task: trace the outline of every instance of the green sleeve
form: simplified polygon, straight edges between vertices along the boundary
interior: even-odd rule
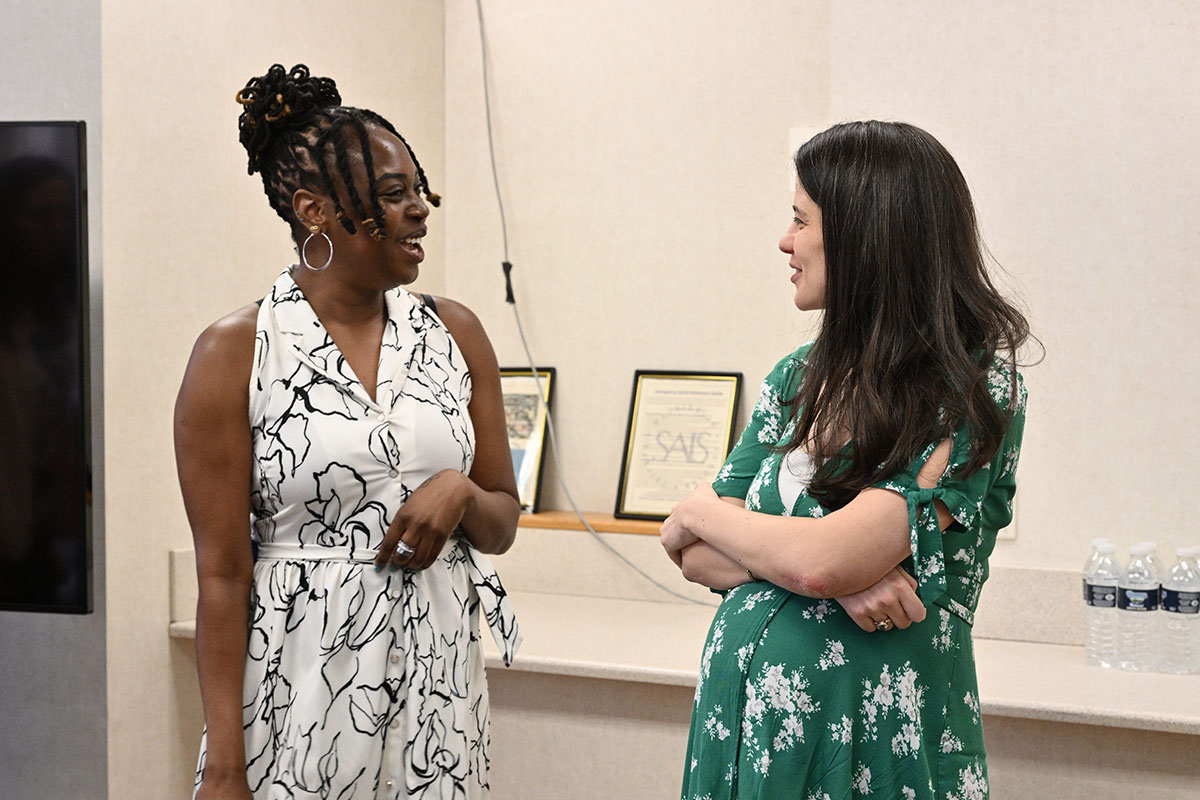
[[[785,404],[795,391],[803,358],[809,345],[806,345],[779,361],[765,379],[747,425],[724,463],[712,485],[715,492],[720,496],[744,499],[763,461],[770,456],[772,448],[783,438],[792,409]]]
[[[940,442],[931,442],[904,472],[874,485],[900,493],[907,501],[913,576],[918,582],[918,594],[925,603],[940,605],[971,621],[980,586],[986,575],[986,560],[994,546],[996,532],[1010,523],[1012,518],[1012,502],[1016,489],[1015,474],[1020,452],[1025,416],[1026,391],[1018,374],[1016,402],[1011,402],[1012,373],[1006,367],[994,366],[989,378],[994,400],[1007,406],[1010,420],[1006,434],[992,461],[967,476],[964,469],[969,459],[971,441],[965,425],[955,432],[949,465],[936,486],[925,490],[917,485],[917,474]],[[944,502],[954,521],[942,532],[934,506],[938,499]],[[949,572],[954,572],[954,583],[947,582]],[[953,561],[953,568],[948,570],[947,558]]]

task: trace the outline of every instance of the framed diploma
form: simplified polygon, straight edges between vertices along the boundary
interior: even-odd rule
[[[669,514],[671,508],[700,482],[713,480],[734,443],[734,426],[739,400],[742,377],[741,373],[701,373],[638,370],[635,374],[614,517],[663,521]]]
[[[546,410],[552,403],[555,372],[554,367],[538,367],[536,373],[528,368],[500,368],[500,374],[509,443],[522,511],[536,513],[539,509],[539,500],[546,446],[547,426]],[[542,396],[539,400],[539,383]]]

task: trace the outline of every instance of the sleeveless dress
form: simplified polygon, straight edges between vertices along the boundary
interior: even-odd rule
[[[986,800],[988,792],[984,742],[970,629],[998,529],[1010,523],[1024,419],[1025,391],[1018,375],[1013,399],[1013,373],[997,360],[987,379],[992,398],[1011,419],[1004,441],[990,464],[962,478],[970,444],[965,428],[955,432],[949,467],[935,489],[918,488],[916,476],[939,442],[932,442],[906,470],[876,485],[902,495],[908,504],[912,556],[902,565],[918,582],[918,593],[927,610],[927,619],[904,630],[864,633],[835,601],[806,598],[760,580],[725,592],[706,641],[694,703],[682,791],[682,800],[853,800]],[[808,495],[803,463],[789,465],[773,446],[788,442],[794,427],[785,400],[795,395],[809,344],[780,361],[764,382],[751,419],[712,486],[718,495],[744,498],[747,509],[777,515],[817,518],[829,512]],[[934,501],[943,500],[955,521],[943,532],[938,524]]]
[[[488,796],[489,709],[477,613],[481,608],[507,666],[521,640],[511,608],[491,562],[456,532],[429,569],[376,572],[371,563],[397,510],[426,479],[445,468],[469,473],[474,456],[474,433],[468,411],[472,379],[457,344],[437,316],[403,288],[388,292],[375,402],[370,399],[287,270],[280,275],[259,309],[249,405],[253,447],[251,535],[256,548],[243,698],[247,775],[256,800],[288,798],[471,800]],[[206,759],[202,742],[196,788]]]

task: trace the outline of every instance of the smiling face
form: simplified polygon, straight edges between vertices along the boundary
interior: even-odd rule
[[[368,128],[375,183],[368,187],[365,168],[356,167],[355,173],[359,178],[358,193],[368,204],[372,189],[376,192],[384,215],[384,220],[376,220],[386,232],[386,238],[376,240],[369,235],[367,225],[359,225],[355,235],[347,237],[352,240],[351,251],[364,267],[374,267],[377,274],[391,286],[408,284],[416,280],[424,254],[422,240],[427,231],[425,221],[429,214],[429,208],[422,196],[416,166],[406,146],[397,138],[377,125]]]
[[[804,311],[819,310],[825,308],[826,290],[826,267],[822,228],[821,210],[797,181],[793,204],[793,219],[779,243],[779,249],[790,256],[788,263],[792,270],[791,280],[795,286],[794,302],[797,308]]]
[[[427,231],[425,221],[429,214],[417,168],[406,146],[395,136],[379,126],[369,125],[367,129],[374,181],[372,186],[360,149],[351,146],[346,154],[354,180],[354,190],[369,219],[360,219],[349,210],[357,204],[348,201],[351,195],[341,178],[340,169],[330,158],[329,170],[337,192],[346,206],[344,213],[354,221],[355,233],[349,233],[337,220],[333,198],[304,189],[297,190],[292,207],[304,228],[315,222],[332,241],[334,256],[327,273],[362,289],[386,290],[415,281],[425,253],[421,242]],[[318,243],[314,243],[308,253],[309,258],[319,264],[328,251]],[[379,239],[370,234],[378,227],[386,234]],[[377,196],[382,218],[375,209],[371,197]]]

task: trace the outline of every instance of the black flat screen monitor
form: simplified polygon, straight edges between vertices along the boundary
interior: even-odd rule
[[[88,614],[92,610],[91,499],[88,339],[88,289],[86,215],[85,126],[83,122],[0,122],[0,610]]]

